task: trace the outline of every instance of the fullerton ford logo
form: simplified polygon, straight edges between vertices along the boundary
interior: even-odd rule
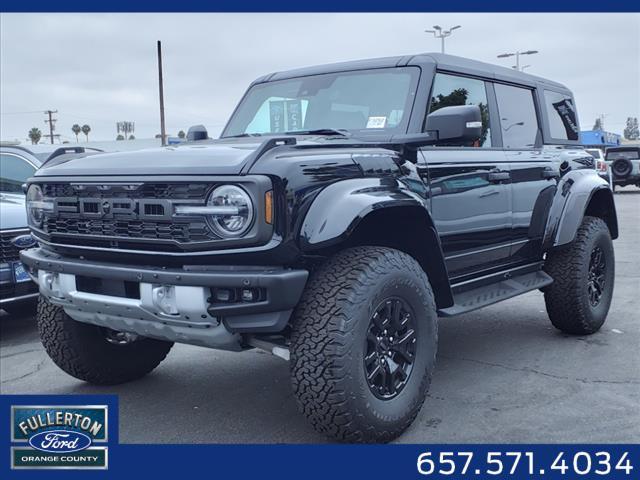
[[[92,442],[91,438],[83,433],[67,430],[52,430],[38,433],[30,437],[28,443],[34,448],[43,452],[56,453],[67,453],[76,452],[84,450],[90,446]]]
[[[16,247],[20,249],[29,248],[35,246],[37,242],[30,234],[23,234],[25,235],[20,235],[10,240],[12,244]]]
[[[70,405],[66,406],[44,405],[13,405],[12,410],[12,442],[16,445],[11,447],[11,464],[14,469],[41,468],[106,469],[108,464],[108,405]]]

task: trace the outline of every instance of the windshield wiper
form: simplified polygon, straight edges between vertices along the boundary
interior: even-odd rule
[[[223,138],[235,138],[254,137],[258,137],[263,135],[259,133],[243,133],[241,134],[233,135],[222,137]]]
[[[351,134],[348,130],[342,129],[323,128],[321,129],[289,131],[283,133],[289,135],[320,135],[327,136],[336,135],[350,138]]]

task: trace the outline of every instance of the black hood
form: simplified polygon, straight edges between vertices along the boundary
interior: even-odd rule
[[[210,143],[182,145],[159,148],[98,154],[86,157],[76,158],[50,166],[45,165],[37,171],[36,176],[107,176],[130,175],[134,176],[149,175],[231,175],[240,173],[252,154],[259,146],[262,141],[254,139],[243,139],[232,142],[228,141],[218,141]]]

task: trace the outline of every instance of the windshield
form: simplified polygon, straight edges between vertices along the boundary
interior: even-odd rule
[[[586,152],[590,154],[593,157],[597,159],[601,159],[602,157],[601,151],[596,149],[587,149]]]
[[[416,91],[419,74],[418,67],[402,67],[316,75],[257,84],[248,91],[230,120],[222,136],[226,137],[251,134],[272,134],[319,130],[347,130],[351,133],[385,131],[405,131]]]
[[[18,193],[22,194],[22,184],[35,173],[35,168],[23,158],[14,154],[4,153],[0,153],[0,192],[9,193]]]

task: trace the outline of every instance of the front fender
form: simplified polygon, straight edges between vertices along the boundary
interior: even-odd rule
[[[435,295],[437,308],[446,308],[454,303],[439,236],[426,205],[426,190],[423,183],[407,177],[404,183],[390,177],[380,178],[364,178],[344,180],[333,184],[321,191],[315,199],[302,223],[299,236],[301,249],[308,253],[343,243],[347,245],[381,245],[403,250],[415,258],[427,274]]]
[[[550,212],[545,235],[545,247],[555,247],[571,243],[574,239],[578,229],[588,209],[595,208],[592,202],[597,198],[599,215],[606,221],[613,238],[617,238],[618,233],[616,213],[612,193],[607,182],[596,174],[590,169],[573,170],[567,174],[560,180]]]
[[[400,182],[393,178],[361,178],[345,180],[332,184],[321,191],[314,200],[302,223],[300,230],[300,243],[303,250],[323,248],[342,241],[347,238],[365,216],[374,210],[384,208],[406,206],[418,206],[426,210],[426,202]]]

